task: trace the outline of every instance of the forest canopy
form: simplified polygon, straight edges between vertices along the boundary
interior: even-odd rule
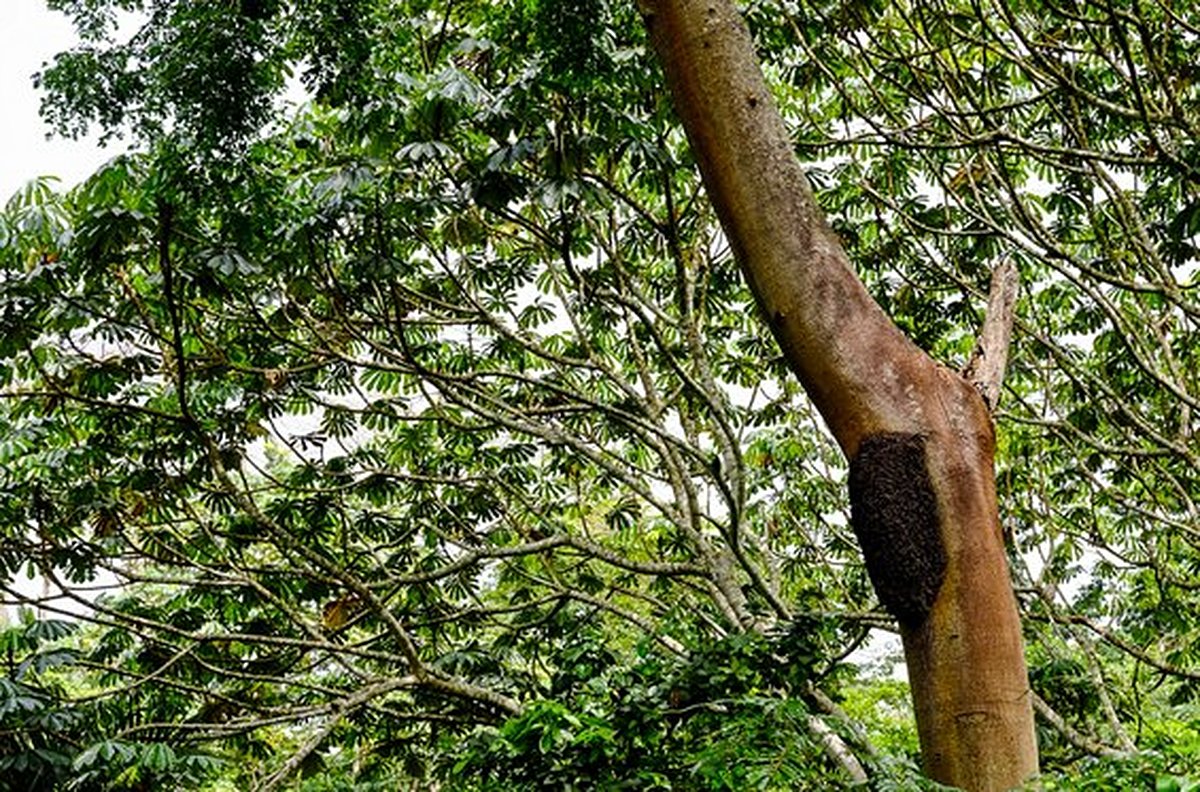
[[[131,146],[73,189],[33,180],[0,211],[0,586],[11,617],[0,629],[0,784],[13,789],[726,789],[937,788],[922,778],[905,682],[893,674],[895,620],[878,603],[851,528],[845,459],[788,368],[742,277],[705,190],[634,3],[623,0],[48,0],[77,24],[82,42],[40,71],[44,116],[65,136],[96,129]],[[967,366],[996,266],[1015,265],[1021,280],[1007,379],[995,409],[997,494],[1025,637],[1045,789],[1195,789],[1200,755],[1200,281],[1200,10],[1169,0],[760,0],[741,4],[768,79],[820,204],[873,298],[921,349],[953,370]]]

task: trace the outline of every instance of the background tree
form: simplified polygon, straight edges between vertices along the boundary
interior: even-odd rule
[[[608,3],[338,3],[62,3],[91,38],[42,72],[51,119],[131,132],[142,144],[66,196],[36,182],[9,203],[2,222],[3,544],[7,599],[39,610],[4,632],[8,663],[2,708],[5,778],[119,789],[154,784],[252,788],[360,784],[511,788],[547,785],[828,788],[835,778],[914,786],[912,724],[880,716],[899,700],[891,683],[864,683],[846,655],[890,619],[874,602],[849,523],[841,454],[814,418],[751,306],[660,87],[634,8]],[[966,364],[994,262],[1008,258],[1023,274],[1012,365],[998,415],[999,491],[1026,631],[1046,772],[1136,786],[1184,772],[1196,754],[1194,641],[1196,318],[1189,130],[1195,119],[1189,8],[761,3],[745,9],[775,94],[825,210],[872,295],[919,346],[954,368]],[[276,109],[273,97],[297,60],[315,102],[295,114]],[[134,36],[111,25],[115,5],[147,14]],[[30,567],[68,597],[49,600],[19,580]]]

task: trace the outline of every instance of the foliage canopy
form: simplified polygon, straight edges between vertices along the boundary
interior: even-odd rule
[[[872,594],[846,519],[845,468],[758,319],[702,191],[631,3],[602,0],[221,0],[51,0],[77,22],[84,42],[41,72],[46,117],[68,135],[94,124],[137,143],[72,191],[34,180],[0,214],[0,565],[6,602],[25,608],[0,634],[8,662],[0,686],[0,766],[12,788],[419,788],[431,779],[455,789],[624,788],[827,789],[851,763],[863,763],[877,788],[914,788],[915,738],[892,684],[847,661],[873,631],[891,629]],[[1000,495],[1043,721],[1043,765],[1082,784],[1190,789],[1183,773],[1200,760],[1200,493],[1197,233],[1200,229],[1200,11],[1168,2],[762,0],[745,6],[771,81],[826,210],[875,298],[922,347],[951,367],[965,363],[994,263],[1011,258],[1024,278],[1012,366],[998,415]],[[312,100],[292,109],[278,98],[294,73]]]

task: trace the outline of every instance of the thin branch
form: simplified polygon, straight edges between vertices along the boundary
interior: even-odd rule
[[[1121,751],[1106,745],[1078,731],[1068,723],[1036,693],[1031,691],[1033,706],[1038,715],[1057,731],[1072,745],[1090,754],[1110,758],[1122,758],[1129,755],[1125,752]]]
[[[869,778],[861,763],[838,734],[819,717],[811,714],[807,719],[807,727],[820,744],[826,755],[845,771],[854,785],[865,784],[869,783]]]

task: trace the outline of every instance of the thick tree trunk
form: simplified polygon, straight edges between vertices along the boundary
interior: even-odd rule
[[[852,521],[880,599],[898,619],[903,637],[926,772],[936,780],[974,791],[1008,790],[1038,772],[1033,717],[1019,622],[999,526],[993,474],[994,437],[990,414],[978,391],[959,376],[934,362],[901,333],[867,293],[816,203],[758,65],[749,34],[730,0],[642,0],[643,14],[707,188],[734,251],[789,362],[851,462]]]

